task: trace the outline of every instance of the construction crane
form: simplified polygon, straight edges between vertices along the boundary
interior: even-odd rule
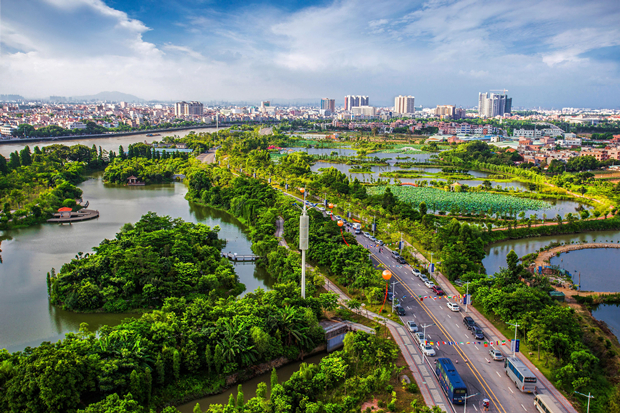
[[[508,91],[509,90],[504,89],[500,89],[502,90],[489,90],[492,92],[504,92],[501,94],[506,95]]]

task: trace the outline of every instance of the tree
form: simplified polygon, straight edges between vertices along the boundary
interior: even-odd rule
[[[238,386],[237,392],[238,390],[237,397],[237,408],[241,410],[242,410],[245,403],[243,389],[242,391],[242,386],[240,383]]]
[[[2,155],[0,155],[0,174],[4,175],[8,174],[9,170],[9,166],[7,163],[6,158]]]
[[[419,211],[421,216],[423,216],[427,214],[427,207],[425,202],[421,202],[419,206]]]
[[[193,413],[203,413],[199,403],[196,403],[196,404],[193,409]]]
[[[271,381],[271,388],[272,390],[279,384],[278,379],[277,373],[275,368],[276,367],[272,368],[270,383]]]
[[[24,166],[28,166],[32,164],[32,160],[30,148],[27,144],[20,152],[20,157],[21,165]]]
[[[20,157],[17,151],[10,153],[10,159],[8,165],[10,169],[14,170],[20,167],[21,166],[21,162]]]

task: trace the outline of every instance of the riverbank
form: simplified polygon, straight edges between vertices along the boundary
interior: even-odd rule
[[[34,138],[14,139],[0,140],[0,145],[7,144],[31,143],[42,142],[59,141],[81,139],[87,139],[110,138],[135,135],[148,134],[152,132],[170,132],[186,130],[201,129],[213,129],[217,126],[210,125],[208,126],[196,126],[173,128],[146,130],[137,131],[119,132],[103,134],[74,135],[55,137],[40,137]],[[222,124],[221,128],[227,128],[228,126]]]

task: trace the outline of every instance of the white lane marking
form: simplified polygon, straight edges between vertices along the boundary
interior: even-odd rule
[[[522,403],[521,405],[522,407],[527,413],[527,409],[525,407],[525,405],[524,407]]]
[[[501,379],[501,377],[500,373],[496,371],[496,373]]]
[[[467,334],[463,334],[467,337],[465,338],[468,338],[468,335]]]
[[[448,318],[452,318],[451,317],[448,313]]]
[[[431,336],[429,335],[426,336],[429,338],[431,338]]]
[[[459,323],[455,323],[455,326],[456,324],[457,328],[459,328],[461,327],[457,324]]]
[[[512,390],[510,386],[509,389],[511,392],[512,393],[514,394],[513,390]]]
[[[485,362],[486,360],[488,364],[490,361],[485,357]]]
[[[413,317],[416,318],[418,317],[414,314]]]
[[[476,411],[477,411],[477,409],[475,405],[475,403],[473,406]]]
[[[477,349],[475,350],[479,350],[479,349],[475,344],[474,347]]]

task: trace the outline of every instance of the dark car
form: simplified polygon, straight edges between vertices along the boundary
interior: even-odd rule
[[[396,256],[396,261],[401,264],[406,265],[407,263],[407,262],[402,256],[398,256],[397,258]]]
[[[483,331],[477,326],[474,326],[471,330],[472,335],[476,338],[474,339],[483,340],[485,337]]]
[[[439,296],[444,295],[444,292],[440,286],[435,285],[435,286],[432,287],[432,290]]]
[[[467,316],[463,318],[463,322],[465,326],[466,326],[468,330],[471,330],[476,324],[472,317],[468,316]]]
[[[390,291],[388,291],[387,294],[387,300],[391,302],[393,298],[393,293]]]
[[[401,306],[399,305],[394,308],[399,316],[405,316],[406,314],[404,308]]]

